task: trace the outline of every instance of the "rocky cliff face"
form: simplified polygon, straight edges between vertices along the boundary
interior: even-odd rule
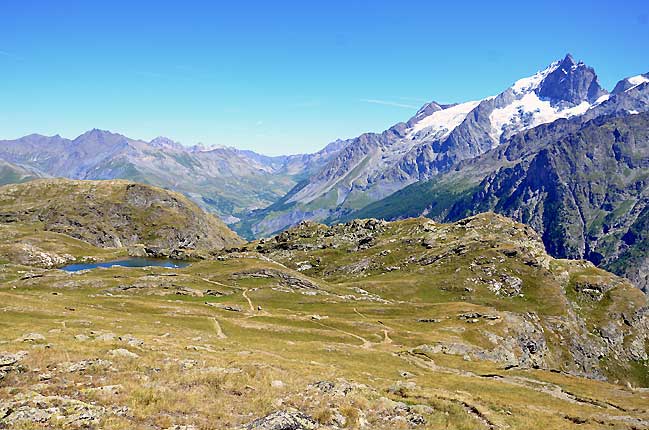
[[[548,74],[536,91],[540,98],[551,100],[556,104],[564,102],[573,105],[578,105],[584,102],[594,103],[601,97],[609,93],[598,84],[597,76],[593,68],[587,66],[583,63],[576,63],[571,55],[567,55],[557,68]]]
[[[0,187],[0,222],[4,224],[19,223],[31,223],[42,226],[45,230],[65,234],[100,247],[120,247],[138,244],[171,249],[180,248],[221,248],[240,244],[241,240],[218,219],[204,212],[182,195],[150,186],[126,181],[77,181],[57,179],[33,181],[23,184]]]
[[[621,119],[594,122],[574,133],[561,138],[535,155],[514,166],[501,169],[483,180],[469,203],[457,203],[449,210],[448,219],[460,217],[468,213],[492,209],[527,223],[542,233],[544,242],[550,254],[564,258],[585,258],[630,279],[643,290],[647,291],[645,236],[643,228],[648,216],[646,175],[649,171],[649,114],[640,114]]]

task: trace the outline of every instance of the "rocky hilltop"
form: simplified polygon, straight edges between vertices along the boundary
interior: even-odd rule
[[[46,231],[64,234],[99,247],[123,247],[140,244],[149,247],[203,249],[221,248],[236,245],[242,242],[231,230],[215,217],[202,211],[199,207],[181,194],[146,185],[120,180],[98,181],[78,181],[62,179],[41,179],[22,184],[0,186],[0,223],[7,225],[20,224],[33,224]]]
[[[320,224],[305,222],[276,236],[247,246],[304,274],[331,282],[362,283],[375,286],[367,295],[380,291],[381,298],[395,301],[408,300],[418,303],[430,301],[447,301],[471,303],[476,308],[456,317],[470,322],[495,321],[479,330],[487,344],[477,343],[463,332],[454,339],[422,347],[423,351],[437,351],[497,362],[509,366],[529,366],[560,370],[593,378],[618,377],[635,373],[635,366],[645,363],[649,346],[649,300],[630,284],[583,261],[555,260],[546,253],[541,238],[532,228],[492,213],[486,213],[451,224],[440,224],[421,218],[390,223],[374,219],[358,220],[330,227]],[[445,323],[442,319],[433,324],[442,328]],[[623,361],[632,367],[617,368]]]

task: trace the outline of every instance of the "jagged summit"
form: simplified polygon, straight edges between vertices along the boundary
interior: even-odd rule
[[[122,135],[110,131],[97,128],[93,128],[93,129],[87,131],[78,136],[76,139],[91,137],[115,136],[122,136]]]
[[[539,85],[537,93],[541,98],[549,99],[554,104],[561,102],[567,102],[575,106],[584,102],[593,103],[608,92],[600,86],[597,76],[593,68],[588,66],[582,62],[576,63],[569,53],[558,65],[552,72],[547,75]]]
[[[107,145],[111,146],[113,145],[126,146],[132,140],[121,134],[112,132],[111,131],[94,128],[76,137],[72,142],[73,145],[80,145],[89,148],[98,145]]]

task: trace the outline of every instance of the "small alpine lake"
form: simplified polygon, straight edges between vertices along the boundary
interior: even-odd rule
[[[163,258],[128,257],[123,259],[101,262],[76,263],[59,268],[62,270],[69,272],[75,272],[98,268],[108,268],[116,266],[132,268],[151,267],[178,268],[188,267],[189,263],[185,261]]]

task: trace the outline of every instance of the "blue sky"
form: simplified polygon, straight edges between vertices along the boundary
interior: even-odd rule
[[[112,1],[108,2],[3,0],[0,15],[0,138],[15,138],[33,132],[73,137],[91,128],[109,129],[136,138],[150,139],[161,134],[190,145],[197,142],[235,146],[270,154],[311,152],[338,138],[352,137],[366,131],[380,131],[397,122],[407,120],[425,101],[460,102],[496,94],[519,78],[529,75],[569,52],[595,68],[603,85],[610,89],[621,77],[649,72],[649,10],[645,1],[441,2],[430,1],[220,2]]]

